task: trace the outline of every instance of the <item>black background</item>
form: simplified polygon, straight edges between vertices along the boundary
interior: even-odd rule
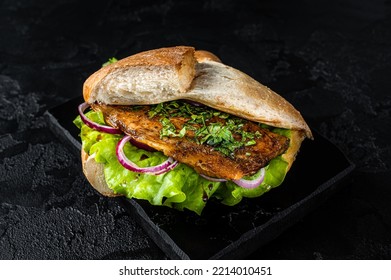
[[[390,121],[391,99],[391,1],[355,1],[351,0],[329,1],[253,1],[247,0],[209,1],[28,1],[2,0],[0,7],[0,259],[162,259],[166,257],[140,227],[128,214],[118,200],[101,197],[89,185],[82,174],[79,158],[71,153],[49,130],[44,111],[80,95],[83,81],[111,56],[121,58],[143,50],[174,45],[190,45],[216,53],[225,63],[241,70],[278,92],[298,108],[311,126],[341,149],[356,165],[356,169],[348,184],[316,210],[270,243],[248,257],[256,259],[391,259]]]

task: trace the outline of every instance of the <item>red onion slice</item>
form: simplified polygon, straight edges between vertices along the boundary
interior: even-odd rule
[[[258,187],[263,181],[265,176],[265,168],[261,168],[263,169],[260,169],[258,177],[252,180],[242,179],[244,178],[237,180],[232,180],[234,183],[241,187],[251,189]],[[225,179],[210,177],[206,175],[202,174],[200,174],[200,176],[212,182],[226,182],[227,180]]]
[[[167,172],[171,170],[177,166],[179,162],[175,161],[171,156],[167,160],[160,164],[156,166],[150,167],[140,167],[128,159],[124,153],[123,149],[125,144],[129,141],[130,141],[131,137],[131,136],[126,135],[128,136],[123,137],[118,143],[116,149],[116,154],[118,159],[122,166],[131,171],[139,173],[147,173],[155,175],[159,175]]]
[[[78,106],[78,110],[81,118],[84,123],[91,128],[99,131],[111,134],[122,134],[122,131],[118,129],[108,126],[99,124],[92,121],[87,118],[84,113],[85,110],[91,106],[87,103],[83,103]]]
[[[203,174],[200,174],[200,176],[212,182],[224,182],[228,181],[226,179],[218,178],[211,177]]]
[[[242,179],[238,180],[233,180],[234,183],[244,188],[251,189],[258,187],[263,181],[265,177],[265,168],[261,168],[263,169],[260,169],[258,177],[255,178],[251,180]]]

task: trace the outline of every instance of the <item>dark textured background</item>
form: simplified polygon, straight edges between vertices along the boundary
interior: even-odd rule
[[[249,1],[216,1],[49,1],[1,0],[0,5],[0,259],[7,259],[161,259],[166,257],[126,211],[117,199],[103,198],[91,189],[82,174],[79,160],[49,131],[44,111],[80,95],[83,81],[108,58],[114,56],[121,58],[146,49],[176,45],[190,45],[215,52],[226,64],[239,68],[278,92],[294,104],[302,113],[310,125],[341,149],[357,166],[349,183],[319,208],[276,239],[250,256],[259,259],[391,259],[390,121],[391,101],[391,1],[355,1],[351,0],[331,1]]]

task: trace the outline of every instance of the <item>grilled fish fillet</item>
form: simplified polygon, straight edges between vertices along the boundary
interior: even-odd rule
[[[201,174],[216,178],[221,178],[229,180],[236,180],[255,173],[261,168],[267,165],[270,160],[285,152],[289,146],[289,138],[272,132],[250,121],[245,121],[242,129],[251,133],[258,131],[257,135],[262,135],[255,140],[255,144],[238,148],[229,156],[217,151],[213,146],[206,144],[201,144],[195,140],[194,131],[188,130],[183,137],[161,137],[160,131],[164,128],[161,120],[158,116],[152,117],[148,114],[151,106],[137,106],[137,109],[131,106],[117,106],[98,104],[92,104],[93,110],[102,112],[106,122],[112,126],[121,130],[126,134],[131,136],[137,141],[147,145],[191,167]],[[171,116],[169,119],[179,132],[183,126],[189,119],[179,116]],[[216,122],[220,118],[215,118],[207,122]],[[235,139],[240,139],[241,135],[233,135]]]

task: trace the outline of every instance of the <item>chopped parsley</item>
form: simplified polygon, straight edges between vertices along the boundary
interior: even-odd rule
[[[206,144],[212,147],[226,156],[233,157],[236,150],[246,146],[256,145],[256,139],[262,138],[262,134],[258,131],[254,132],[244,131],[243,127],[246,121],[238,117],[201,105],[199,107],[183,101],[171,101],[152,105],[148,113],[149,118],[158,117],[163,126],[160,132],[160,137],[180,137],[178,138],[188,137],[187,132],[193,131],[194,137],[188,138],[200,144]],[[180,128],[176,128],[169,118],[178,117],[186,119],[184,125]],[[246,156],[250,156],[250,153],[246,153]]]
[[[110,64],[114,63],[118,61],[119,60],[114,57],[111,58],[109,58],[108,61],[103,64],[102,63],[102,67],[106,66]]]
[[[161,138],[166,137],[179,137],[181,138],[185,136],[186,132],[186,126],[184,126],[178,133],[176,127],[174,126],[168,118],[165,117],[160,120],[163,126],[162,131],[161,129],[160,136]]]

